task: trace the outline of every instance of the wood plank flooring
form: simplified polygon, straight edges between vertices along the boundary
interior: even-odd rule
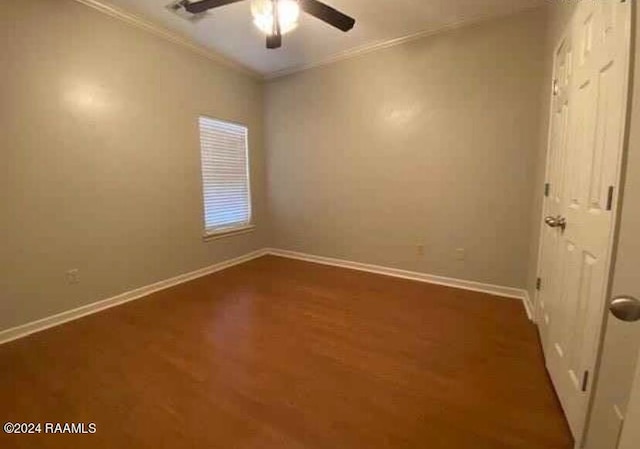
[[[435,449],[571,449],[571,437],[545,372],[534,326],[527,321],[521,302],[488,295],[268,256],[0,347],[0,421],[96,423],[96,434],[0,435],[0,448],[181,449],[185,448],[328,449],[428,448]]]

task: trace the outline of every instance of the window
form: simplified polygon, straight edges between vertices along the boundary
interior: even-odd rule
[[[201,149],[201,157],[205,231],[205,237],[212,236],[250,229],[252,225],[248,160],[247,127],[200,116],[199,122]]]

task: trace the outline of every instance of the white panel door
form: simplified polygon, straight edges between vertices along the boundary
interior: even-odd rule
[[[554,60],[554,73],[553,96],[551,108],[549,146],[547,162],[547,183],[545,188],[547,199],[544,204],[544,216],[556,216],[560,214],[561,210],[563,167],[565,160],[570,102],[569,89],[572,73],[570,36],[561,41],[556,50]],[[540,269],[539,276],[546,281],[538,287],[540,291],[536,303],[536,313],[541,339],[545,353],[549,350],[548,337],[551,318],[553,314],[551,310],[555,279],[556,262],[559,245],[559,234],[552,228],[544,226],[541,235]]]
[[[546,314],[544,335],[547,366],[573,434],[577,441],[581,441],[591,392],[591,380],[594,370],[605,308],[615,220],[615,209],[624,140],[628,83],[630,4],[617,0],[585,1],[578,5],[567,35],[571,43],[570,76],[567,95],[566,142],[562,155],[550,153],[549,182],[556,185],[547,201],[547,210],[552,212],[544,236],[543,247],[552,247],[551,256],[541,259],[550,268],[542,267],[543,283],[548,286],[541,296]]]
[[[562,205],[564,177],[564,163],[566,159],[567,140],[570,109],[570,89],[572,77],[572,52],[570,36],[566,36],[561,42],[556,51],[554,59],[554,73],[553,96],[551,111],[549,145],[547,161],[547,183],[544,188],[547,199],[544,204],[544,216],[558,216],[563,209]],[[542,228],[541,251],[540,278],[546,281],[538,287],[540,291],[538,297],[536,315],[538,321],[542,344],[545,352],[549,350],[548,338],[551,317],[556,315],[552,313],[551,308],[553,304],[552,300],[556,286],[554,274],[556,270],[560,237],[554,228],[546,226]]]

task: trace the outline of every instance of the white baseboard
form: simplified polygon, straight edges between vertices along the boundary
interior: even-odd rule
[[[189,281],[238,265],[267,254],[267,250],[262,249],[188,273],[145,286],[96,302],[70,310],[19,326],[8,329],[0,332],[0,344],[15,340],[40,331],[113,307],[145,297],[151,294]]]
[[[525,310],[530,321],[534,322],[535,324],[535,320],[533,312],[533,307],[529,293],[525,289],[524,294],[524,295],[522,299]]]
[[[265,248],[188,273],[129,291],[115,296],[22,325],[11,328],[0,332],[0,344],[15,340],[40,331],[122,304],[145,297],[151,294],[252,260],[267,254],[367,272],[478,292],[487,293],[495,296],[518,299],[522,301],[529,319],[533,319],[531,303],[527,292],[522,289],[494,285],[398,269],[375,265],[272,248]]]
[[[532,318],[530,304],[527,291],[523,289],[514,288],[476,282],[405,270],[327,257],[273,248],[266,249],[268,254],[278,256],[356,270],[439,285],[495,295],[501,297],[517,299],[523,302],[527,315],[530,319]]]

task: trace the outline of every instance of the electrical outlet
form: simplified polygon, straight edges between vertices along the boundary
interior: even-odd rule
[[[79,271],[78,269],[70,269],[65,273],[66,279],[68,284],[77,284],[80,282]]]
[[[417,255],[419,256],[423,256],[425,253],[425,249],[424,245],[417,245],[416,250]]]
[[[466,252],[464,248],[457,248],[455,251],[455,256],[456,260],[460,261],[464,261],[466,257]]]

